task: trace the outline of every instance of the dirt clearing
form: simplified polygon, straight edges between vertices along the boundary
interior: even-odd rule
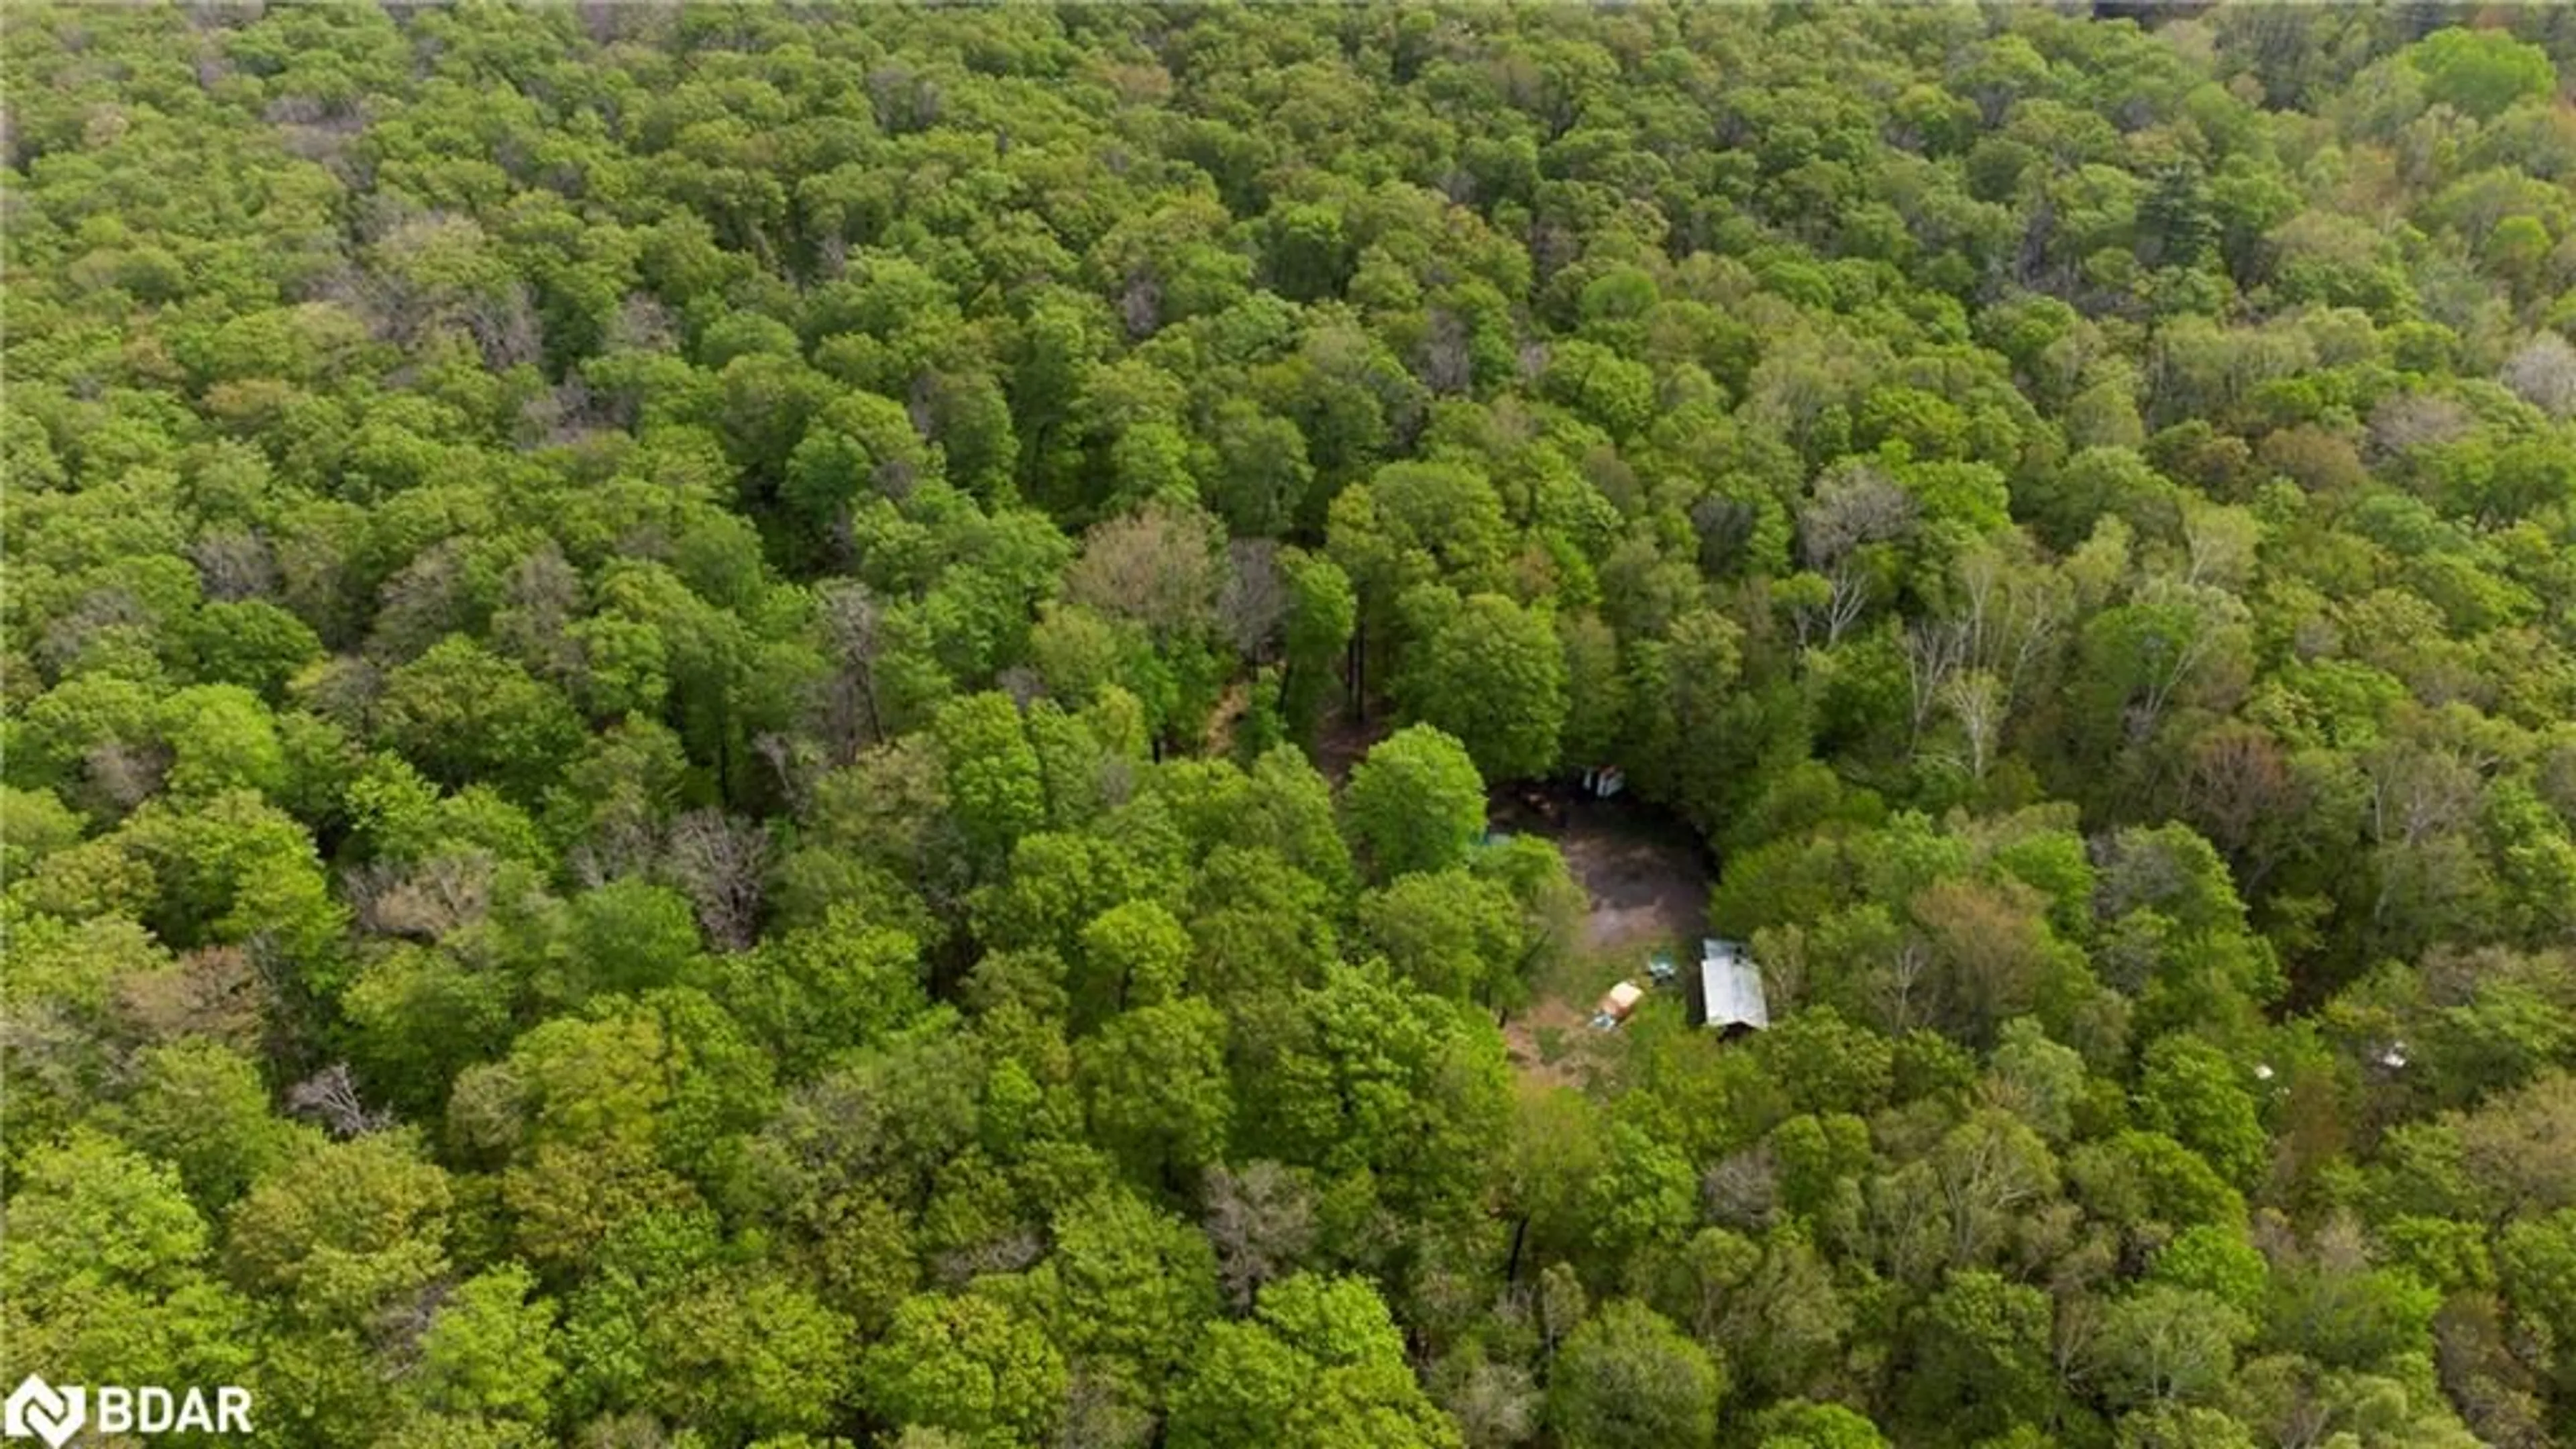
[[[1595,1034],[1587,1023],[1585,1014],[1558,997],[1541,997],[1523,1012],[1504,1023],[1501,1030],[1512,1065],[1524,1080],[1546,1085],[1582,1087],[1589,1081],[1585,1065]]]
[[[1489,804],[1489,824],[1494,831],[1539,836],[1555,843],[1588,901],[1582,946],[1563,967],[1536,983],[1533,1003],[1501,1028],[1516,1068],[1528,1082],[1584,1086],[1599,1036],[1588,1023],[1593,1003],[1614,982],[1632,978],[1644,985],[1649,954],[1663,949],[1685,967],[1698,959],[1712,872],[1707,852],[1690,828],[1654,807],[1617,797],[1604,801],[1567,788],[1515,787],[1496,791]]]
[[[1692,960],[1704,930],[1712,872],[1704,848],[1686,825],[1655,808],[1620,797],[1602,801],[1567,789],[1522,788],[1497,793],[1488,815],[1494,830],[1537,835],[1554,841],[1590,901],[1585,944],[1591,954],[1638,954],[1658,946],[1686,947]]]

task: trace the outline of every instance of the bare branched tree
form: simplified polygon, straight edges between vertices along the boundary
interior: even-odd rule
[[[691,811],[673,822],[668,833],[663,865],[665,876],[693,902],[701,927],[716,946],[729,951],[745,950],[756,940],[764,894],[770,839],[757,825],[710,808]]]
[[[1473,385],[1471,338],[1465,326],[1455,314],[1444,308],[1434,307],[1430,311],[1421,353],[1422,374],[1425,384],[1437,395],[1458,395],[1466,393]]]
[[[582,649],[570,629],[585,603],[582,578],[551,538],[514,565],[504,582],[502,603],[493,620],[494,640],[535,674],[567,685],[579,678],[583,662]]]
[[[592,889],[613,880],[649,872],[660,856],[661,836],[650,817],[621,811],[596,826],[590,838],[572,849],[565,864],[574,881],[583,889]]]
[[[1998,676],[2007,709],[2020,698],[2033,668],[2049,654],[2073,606],[2063,581],[2041,568],[2014,568],[1999,550],[1981,547],[1969,550],[1960,560],[1958,572],[1963,607],[1959,617],[1968,634],[1968,661]]]
[[[2459,438],[2475,426],[2476,419],[2462,403],[2450,398],[2430,394],[2401,392],[2388,395],[2373,408],[2368,424],[2373,453],[2382,458],[2403,454],[2418,447],[2437,446]]]
[[[1754,1234],[1767,1230],[1778,1213],[1777,1167],[1768,1144],[1760,1144],[1721,1159],[1703,1174],[1701,1184],[1702,1203],[1712,1222]]]
[[[1949,680],[1943,692],[1943,700],[1961,727],[1968,744],[1967,768],[1972,780],[1984,780],[2007,712],[2008,700],[2001,682],[1991,672],[1980,669],[1963,672]]]
[[[2576,347],[2554,332],[2543,332],[2515,352],[2499,371],[2499,380],[2519,397],[2558,419],[2576,414]]]
[[[2258,522],[2247,510],[2222,505],[2185,507],[2186,583],[2234,589],[2241,587],[2252,577],[2261,536]]]
[[[934,1276],[941,1284],[956,1288],[988,1275],[1016,1273],[1032,1267],[1045,1256],[1047,1245],[1043,1236],[1035,1229],[1021,1224],[998,1232],[982,1240],[938,1255],[933,1265]]]
[[[123,629],[139,634],[154,628],[155,616],[132,592],[122,588],[91,589],[72,609],[47,624],[37,644],[37,654],[49,673],[65,674],[101,634]]]
[[[1149,268],[1140,267],[1129,277],[1121,294],[1119,308],[1122,321],[1131,339],[1142,339],[1151,336],[1161,326],[1163,293],[1160,283]]]
[[[995,686],[1024,712],[1047,693],[1043,677],[1032,667],[1025,665],[1015,665],[1000,671],[995,678]]]
[[[815,781],[826,769],[821,748],[811,739],[800,734],[781,731],[764,731],[751,739],[752,749],[771,769],[793,809],[800,814],[810,805]]]
[[[2140,634],[2135,655],[2143,677],[2126,710],[2126,726],[2132,742],[2145,741],[2183,686],[2193,681],[2227,637],[2229,626],[2242,620],[2246,612],[2242,601],[2222,590],[2159,577],[2140,590],[2137,603],[2149,612],[2153,627]]]
[[[332,1064],[288,1089],[287,1105],[295,1114],[319,1120],[335,1137],[348,1138],[384,1129],[395,1121],[390,1111],[368,1109],[361,1098],[349,1066],[345,1061]]]
[[[1873,467],[1862,465],[1835,468],[1819,479],[1813,498],[1797,518],[1801,555],[1810,568],[1824,573],[1864,545],[1898,539],[1913,523],[1918,511],[1915,500],[1885,473]]]
[[[2477,807],[2484,789],[2478,764],[2448,750],[2422,748],[2406,743],[2390,743],[2371,750],[2360,762],[2369,788],[2369,822],[2373,840],[2416,848],[2433,837],[2462,827]]]
[[[1135,1403],[1132,1394],[1094,1365],[1077,1366],[1068,1378],[1061,1417],[1051,1449],[1139,1449],[1154,1442],[1156,1425],[1153,1413]]]
[[[1969,655],[1971,629],[1965,621],[1950,619],[1918,619],[1908,623],[1904,641],[1904,653],[1908,671],[1910,728],[1918,740],[1951,681]]]
[[[832,648],[836,668],[825,685],[822,705],[825,737],[833,742],[833,760],[843,763],[855,757],[859,750],[883,740],[884,732],[876,696],[874,669],[882,647],[880,606],[865,585],[855,580],[836,580],[821,586],[818,599],[819,622]]]
[[[629,295],[611,320],[603,343],[606,350],[667,351],[676,347],[680,328],[678,317],[671,307],[654,296],[640,292]]]
[[[1218,602],[1218,621],[1242,655],[1265,660],[1274,656],[1286,610],[1287,592],[1283,573],[1278,565],[1276,541],[1268,539],[1235,539],[1227,547],[1227,572]]]
[[[1867,606],[1873,590],[1869,575],[1845,563],[1828,575],[1829,595],[1823,618],[1826,642],[1829,646],[1839,641],[1857,621]]]
[[[86,782],[120,813],[131,809],[158,792],[172,761],[170,749],[156,742],[134,743],[112,740],[93,745],[82,758]]]
[[[2015,1215],[2053,1190],[2045,1159],[2036,1159],[2021,1149],[2004,1127],[1989,1115],[1954,1130],[1930,1159],[1948,1220],[1952,1262],[1974,1262],[1984,1255],[1992,1244],[2010,1232]]]
[[[1901,1033],[1923,1023],[1924,1015],[1920,999],[1933,963],[1931,949],[1920,937],[1909,934],[1880,971],[1874,972],[1870,983],[1882,1028],[1892,1033]]]
[[[1437,1384],[1441,1403],[1456,1420],[1467,1449],[1501,1449],[1529,1442],[1537,1428],[1542,1398],[1529,1371],[1517,1364],[1499,1363],[1480,1356],[1468,1361],[1463,1370]]]
[[[284,150],[302,159],[321,164],[343,182],[357,187],[366,177],[350,146],[364,131],[369,118],[363,105],[354,101],[336,105],[308,95],[286,95],[271,101],[263,110],[264,117],[274,129]]]
[[[526,283],[514,280],[501,295],[478,299],[465,309],[465,324],[481,349],[487,364],[496,372],[535,363],[542,357],[542,322]]]
[[[580,1449],[673,1449],[702,1442],[694,1431],[677,1431],[648,1412],[639,1410],[619,1413],[594,1420],[584,1428],[577,1442]],[[624,12],[631,7],[616,0],[603,0],[594,10]]]
[[[252,529],[209,532],[193,542],[189,551],[209,600],[237,601],[272,596],[279,587],[279,574],[274,554],[265,539]]]
[[[145,1040],[167,1040],[194,1034],[251,1051],[261,1050],[277,1005],[275,986],[243,947],[219,946],[200,949],[161,969],[129,973],[115,983],[112,1011],[121,1029]]]
[[[1862,549],[1898,539],[1911,527],[1919,510],[1914,499],[1882,471],[1864,465],[1836,468],[1825,475],[1797,521],[1801,555],[1808,568],[1827,581],[1828,597],[1821,614],[1826,644],[1837,643],[1864,612],[1874,588]]]
[[[391,666],[412,659],[466,624],[469,583],[464,558],[465,540],[455,537],[427,547],[384,583],[380,592],[380,603],[365,651],[370,658]]]
[[[1312,1241],[1315,1228],[1312,1192],[1299,1178],[1278,1163],[1264,1160],[1247,1163],[1241,1169],[1216,1168],[1207,1177],[1204,1229],[1217,1254],[1220,1280],[1236,1307],[1248,1307],[1260,1287],[1291,1270]]]
[[[350,872],[344,885],[360,928],[371,933],[434,942],[459,927],[481,920],[488,911],[496,862],[486,851],[467,851],[436,857],[413,866],[384,861],[371,862]]]
[[[2306,807],[2308,788],[2291,769],[2286,751],[2267,733],[2256,726],[2237,724],[2212,729],[2194,744],[2181,787],[2183,814],[2231,858],[2241,885],[2249,889],[2266,875],[2274,862],[2271,852],[2258,852],[2255,847],[2265,822],[2301,819]]]

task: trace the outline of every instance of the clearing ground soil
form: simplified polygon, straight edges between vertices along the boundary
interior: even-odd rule
[[[1522,1013],[1505,1021],[1501,1029],[1513,1067],[1524,1081],[1551,1086],[1585,1086],[1587,1061],[1593,1037],[1584,1013],[1558,997],[1541,997]]]
[[[1591,903],[1585,945],[1594,954],[1607,955],[1678,943],[1694,954],[1706,922],[1706,907],[1712,874],[1704,849],[1687,826],[1651,806],[1621,798],[1599,800],[1565,789],[1522,788],[1498,793],[1489,815],[1494,830],[1539,835],[1554,841]]]
[[[1658,948],[1670,949],[1678,963],[1696,961],[1712,874],[1706,851],[1689,827],[1651,806],[1620,798],[1602,801],[1566,788],[1518,787],[1496,791],[1488,815],[1495,831],[1538,835],[1555,842],[1589,903],[1582,949],[1566,969],[1537,984],[1535,1001],[1501,1028],[1514,1063],[1525,1080],[1553,1085],[1581,1085],[1588,1076],[1589,1047],[1598,1039],[1587,1023],[1597,993],[1623,977],[1643,978],[1647,955]]]

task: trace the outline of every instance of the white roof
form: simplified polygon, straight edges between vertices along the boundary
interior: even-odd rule
[[[1706,1024],[1713,1027],[1744,1026],[1766,1029],[1769,1023],[1766,988],[1759,970],[1737,943],[1714,938],[1704,940],[1700,973]]]

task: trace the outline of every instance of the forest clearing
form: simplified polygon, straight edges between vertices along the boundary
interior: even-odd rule
[[[1580,1082],[1593,1003],[1612,983],[1629,978],[1645,981],[1649,956],[1660,951],[1676,962],[1694,957],[1706,924],[1706,905],[1713,876],[1704,863],[1705,849],[1684,825],[1652,806],[1628,798],[1601,799],[1561,781],[1543,785],[1499,787],[1491,793],[1487,829],[1496,835],[1529,834],[1553,843],[1585,900],[1579,949],[1533,984],[1530,1003],[1508,1015],[1501,1028],[1517,1071],[1554,1085]]]

